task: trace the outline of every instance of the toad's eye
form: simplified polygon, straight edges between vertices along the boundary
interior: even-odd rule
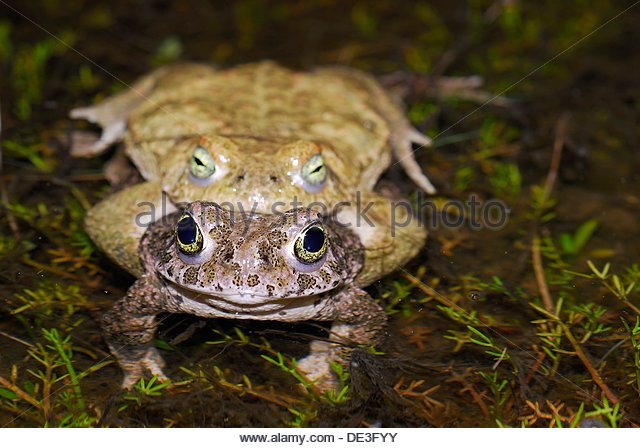
[[[197,146],[189,162],[189,168],[191,176],[196,180],[204,180],[210,178],[215,173],[216,167],[214,158],[211,155],[203,146]]]
[[[176,239],[180,252],[190,256],[195,255],[202,251],[203,245],[203,236],[198,226],[193,217],[189,214],[184,214],[178,222],[176,230]]]
[[[327,238],[325,230],[320,224],[315,224],[305,229],[296,240],[294,244],[294,252],[297,259],[302,263],[311,264],[320,260],[326,252],[327,248]]]
[[[319,191],[325,184],[327,177],[327,169],[324,158],[321,154],[315,154],[304,164],[301,170],[301,177],[304,182],[304,185],[308,191],[313,192]]]

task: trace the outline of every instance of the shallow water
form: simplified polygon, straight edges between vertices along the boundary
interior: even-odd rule
[[[0,426],[496,426],[568,426],[586,418],[600,418],[606,426],[636,426],[640,421],[640,329],[631,334],[640,306],[640,231],[636,221],[640,211],[640,108],[638,7],[616,17],[629,3],[575,1],[570,4],[472,1],[398,2],[343,2],[326,0],[296,3],[249,0],[234,2],[125,1],[121,3],[49,0],[0,9],[0,44],[2,116],[2,211],[0,223]],[[389,337],[380,354],[357,353],[347,400],[327,400],[304,391],[293,376],[263,357],[302,358],[311,339],[325,335],[316,325],[218,321],[203,322],[188,316],[169,316],[160,330],[159,343],[175,387],[118,395],[120,371],[110,358],[97,326],[100,315],[133,281],[94,249],[81,228],[84,210],[110,190],[101,171],[109,156],[89,161],[68,156],[69,108],[96,101],[156,66],[178,60],[201,60],[224,66],[268,58],[298,69],[338,63],[368,70],[403,92],[413,124],[435,138],[436,148],[418,150],[417,158],[438,188],[437,200],[498,199],[512,210],[502,229],[434,228],[423,252],[402,270],[367,288],[390,315]],[[482,76],[485,91],[511,100],[507,103],[428,98],[421,86],[432,75]],[[550,169],[555,141],[562,141],[561,160],[548,207],[535,207]],[[395,166],[381,183],[412,197],[415,188]],[[556,316],[545,314],[540,288],[546,283]],[[587,263],[600,270],[610,263],[604,279],[598,279]],[[544,279],[535,275],[538,248]],[[564,132],[556,130],[563,116],[569,117]],[[415,76],[383,76],[396,72]]]

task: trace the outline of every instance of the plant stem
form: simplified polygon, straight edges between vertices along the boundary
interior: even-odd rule
[[[555,306],[554,307],[553,299],[550,293],[545,277],[540,249],[540,240],[538,234],[536,233],[533,238],[531,249],[532,255],[532,262],[537,285],[541,296],[544,307],[548,312],[553,314]]]
[[[558,319],[558,321],[562,327],[564,333],[567,338],[573,347],[576,354],[582,362],[589,372],[592,378],[605,395],[613,404],[617,404],[619,402],[619,398],[609,389],[598,372],[593,366],[579,344],[576,340],[568,327]]]
[[[0,386],[1,386],[13,392],[26,402],[30,404],[37,409],[41,409],[41,403],[18,387],[7,380],[4,377],[0,376]]]
[[[74,368],[62,341],[58,338],[60,338],[56,331],[56,335],[52,333],[49,339],[54,345],[54,348],[61,358],[69,374],[69,378],[70,380],[77,399],[79,408],[84,409],[85,405],[77,374]]]
[[[567,126],[569,119],[569,114],[565,111],[559,119],[556,125],[555,132],[555,137],[551,161],[548,173],[545,182],[543,190],[544,194],[544,203],[548,200],[555,185],[560,165],[561,157],[567,130]]]

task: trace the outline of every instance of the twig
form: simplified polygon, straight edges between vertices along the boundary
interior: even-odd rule
[[[484,393],[480,394],[474,389],[473,385],[466,381],[466,376],[470,373],[471,369],[467,369],[464,373],[460,374],[453,374],[451,378],[445,381],[448,382],[456,382],[460,383],[464,387],[458,392],[461,394],[468,392],[471,396],[473,401],[477,404],[485,418],[490,418],[490,414],[489,410],[487,406],[483,401]]]
[[[418,288],[429,297],[433,298],[441,304],[445,306],[453,308],[457,310],[465,312],[465,310],[455,303],[451,301],[443,295],[431,288],[424,284],[424,283],[408,272],[402,268],[402,277]]]
[[[619,399],[607,386],[598,372],[593,366],[587,355],[578,342],[574,337],[569,328],[554,311],[550,312],[532,304],[531,306],[558,324],[562,329],[565,336],[573,348],[575,353],[588,371],[596,385],[600,388],[607,398],[614,404],[618,403]]]
[[[51,398],[52,393],[51,389],[53,384],[52,385],[53,371],[53,367],[49,362],[45,366],[45,378],[43,379],[42,404],[42,412],[46,421],[48,421],[51,414],[52,409]]]
[[[531,249],[538,235],[539,219],[545,208],[545,205],[550,197],[558,176],[564,143],[566,138],[567,128],[570,116],[568,112],[564,112],[557,121],[555,129],[555,134],[551,159],[549,169],[543,187],[543,198],[539,209],[534,210],[534,217],[528,235],[532,242]],[[516,269],[517,275],[523,275],[526,269],[529,249],[528,247],[518,259],[516,265],[519,267]]]
[[[537,229],[538,221],[538,216],[534,223],[533,241],[531,245],[533,267],[537,286],[541,296],[544,307],[550,317],[560,325],[565,336],[572,346],[576,354],[590,374],[593,380],[613,404],[618,403],[619,399],[607,386],[598,372],[593,366],[586,354],[567,326],[554,311],[555,305],[546,281],[540,250],[540,240]],[[545,181],[543,189],[543,205],[549,199],[556,182],[560,164],[566,133],[569,116],[565,111],[561,116],[556,125],[555,137],[552,156],[548,174]]]
[[[29,413],[25,413],[25,411],[20,408],[15,408],[8,406],[4,405],[0,403],[0,410],[4,410],[17,415],[17,417],[13,420],[11,422],[15,421],[15,419],[20,418],[25,418],[33,423],[38,426],[42,426],[42,421]],[[4,428],[9,426],[7,425],[2,427]]]
[[[0,386],[1,386],[13,392],[22,399],[34,407],[38,409],[42,409],[42,404],[36,400],[17,386],[8,381],[4,377],[0,376]]]
[[[567,129],[569,118],[569,114],[565,111],[560,117],[556,125],[555,132],[555,136],[551,162],[544,186],[543,193],[544,203],[548,200],[555,185],[560,165]]]
[[[403,389],[405,378],[401,378],[392,388],[401,396],[415,399],[418,398],[425,408],[431,408],[434,406],[442,408],[446,406],[441,402],[430,397],[429,394],[440,389],[441,385],[437,385],[422,391],[418,391],[417,389],[424,384],[425,380],[411,380],[411,383]]]
[[[565,335],[573,347],[576,354],[587,369],[594,381],[612,403],[615,404],[619,402],[619,398],[612,392],[604,382],[598,372],[593,366],[577,341],[574,337],[569,328],[562,322],[558,319]]]
[[[541,296],[544,307],[549,313],[554,313],[554,306],[553,299],[550,293],[545,277],[540,250],[540,239],[536,232],[533,238],[531,249],[533,267],[537,285]]]
[[[569,116],[566,112],[561,115],[556,125],[554,143],[550,166],[545,181],[543,189],[543,199],[541,207],[537,210],[533,225],[533,235],[531,247],[532,257],[532,261],[537,284],[540,292],[545,309],[550,313],[554,313],[554,304],[545,279],[540,250],[540,239],[538,233],[539,215],[544,209],[544,205],[548,200],[555,185],[560,165]]]
[[[58,276],[61,277],[76,281],[82,281],[82,279],[77,276],[56,268],[39,263],[26,256],[22,258],[21,262],[25,264],[40,270],[49,272]]]
[[[531,368],[527,374],[525,381],[525,384],[529,384],[535,374],[542,364],[542,363],[546,357],[546,353],[544,351],[540,351],[534,363]]]
[[[241,396],[245,394],[256,398],[261,399],[284,408],[288,409],[300,401],[285,395],[281,398],[272,394],[264,393],[256,390],[252,387],[248,387],[241,385],[231,383],[224,379],[219,379],[218,384],[231,390],[238,393]]]
[[[9,339],[22,344],[32,349],[36,348],[33,344],[11,335],[3,331],[0,331],[0,336],[3,336]]]

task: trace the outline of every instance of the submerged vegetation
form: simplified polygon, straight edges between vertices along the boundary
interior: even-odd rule
[[[52,35],[7,8],[0,21],[0,66],[3,76],[0,187],[0,427],[31,426],[69,427],[108,426],[363,426],[636,427],[640,422],[640,268],[638,115],[638,55],[628,51],[628,41],[637,37],[640,11],[632,10],[591,35],[594,30],[623,10],[610,2],[530,3],[475,0],[448,2],[349,2],[350,14],[344,14],[345,3],[331,0],[296,4],[250,0],[212,5],[200,1],[197,13],[166,1],[135,13],[100,2],[47,0],[41,6],[13,5]],[[98,318],[132,281],[99,253],[82,228],[85,211],[108,192],[102,173],[105,160],[71,160],[68,109],[113,92],[151,67],[181,59],[197,59],[225,65],[267,57],[298,67],[332,63],[349,64],[386,76],[391,89],[401,87],[412,123],[435,139],[434,147],[419,150],[418,158],[440,189],[435,203],[474,196],[501,199],[510,209],[508,225],[500,229],[433,229],[423,254],[404,268],[368,289],[390,315],[389,341],[379,348],[361,347],[354,355],[351,374],[334,365],[343,386],[338,394],[321,394],[294,368],[313,339],[326,337],[326,328],[311,324],[206,321],[184,316],[164,316],[156,344],[167,361],[172,383],[141,379],[131,391],[119,392],[120,372],[101,337]],[[488,96],[442,98],[428,94],[429,75],[481,75]],[[199,35],[185,35],[178,25],[195,14]],[[392,169],[388,179],[409,195],[413,187]],[[115,41],[111,27],[122,27],[128,40]],[[396,70],[406,75],[398,86]]]

